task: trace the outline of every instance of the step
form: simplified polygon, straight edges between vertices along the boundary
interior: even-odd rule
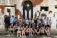
[[[50,31],[51,35],[57,35],[57,29],[53,29]]]
[[[0,25],[0,31],[5,31],[5,25]]]

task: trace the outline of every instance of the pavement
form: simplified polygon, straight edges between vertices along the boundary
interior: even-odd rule
[[[4,36],[0,35],[0,38],[57,38],[56,36],[51,37],[43,36],[36,36],[28,37],[24,36],[20,37],[10,36]]]

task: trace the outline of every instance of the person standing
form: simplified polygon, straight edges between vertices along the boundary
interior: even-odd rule
[[[8,28],[10,25],[10,17],[6,15],[5,15],[4,19],[5,25],[6,30],[8,30]]]
[[[51,29],[56,29],[56,20],[52,11],[49,11],[49,13],[48,18],[51,19]]]
[[[18,22],[18,18],[16,17],[15,16],[13,24],[16,25],[16,24],[19,25]]]
[[[29,20],[27,18],[26,20],[26,24],[28,27],[29,23]]]
[[[14,16],[10,17],[10,24],[13,24],[14,20]]]

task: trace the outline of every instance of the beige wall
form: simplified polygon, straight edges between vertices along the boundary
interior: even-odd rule
[[[55,9],[55,4],[57,4],[57,2],[54,1],[56,0],[44,0],[41,4],[37,5],[34,7],[33,8],[33,14],[34,16],[35,12],[37,12],[38,9],[40,12],[40,6],[49,6],[49,11],[47,12],[43,11],[48,15],[48,13],[51,9],[52,11],[53,15],[55,11],[57,15],[57,9]],[[17,5],[17,9],[20,10],[21,13],[23,13],[22,8],[22,1],[24,0],[6,0],[5,2],[6,5],[12,5],[16,4]],[[53,24],[51,28],[53,29],[56,29],[56,22],[54,22],[54,19],[52,22]],[[2,3],[4,3],[4,2],[1,3],[1,0],[0,1],[0,5],[4,5]],[[12,9],[12,13],[13,11],[14,13],[13,8],[10,8]],[[5,7],[5,9],[6,9],[6,8]],[[55,18],[55,20],[56,20],[56,19]],[[54,27],[55,28],[53,28],[53,27]]]
[[[0,0],[0,5],[4,5],[5,1],[4,3],[5,0]]]
[[[55,0],[44,0],[41,4],[37,5],[34,7],[33,8],[33,13],[34,11],[33,16],[35,13],[35,11],[36,13],[38,9],[40,12],[40,6],[49,6],[49,11],[45,12],[47,11],[43,11],[48,15],[48,13],[51,9],[52,11],[53,15],[55,11],[57,12],[57,10],[56,10],[55,9],[55,5],[54,7],[55,3]],[[22,8],[21,4],[23,0],[17,0],[16,2],[17,6],[17,10],[18,8],[22,13]],[[55,23],[54,19],[57,20],[54,18],[52,22],[53,23],[51,27],[51,29],[56,29],[56,22]]]

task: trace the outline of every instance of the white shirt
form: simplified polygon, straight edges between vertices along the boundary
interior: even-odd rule
[[[29,20],[26,20],[26,24],[29,24]]]
[[[53,17],[51,21],[51,29],[56,29],[56,19]]]
[[[47,16],[49,19],[49,20],[53,18],[53,13],[51,13]]]
[[[45,19],[43,20],[45,25],[47,25],[47,20]]]

